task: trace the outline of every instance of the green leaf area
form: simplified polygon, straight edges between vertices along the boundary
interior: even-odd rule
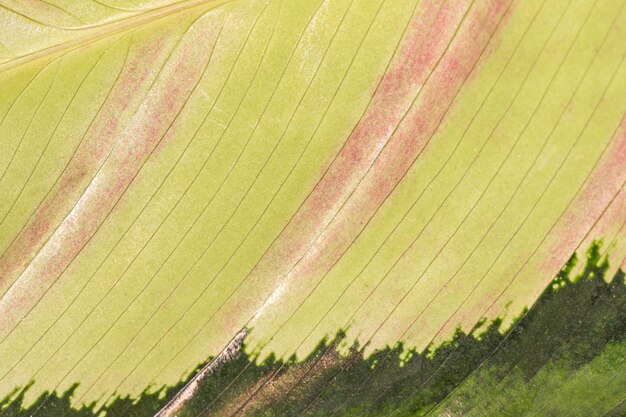
[[[402,344],[380,350],[366,358],[356,342],[345,355],[340,347],[346,343],[345,332],[341,332],[332,340],[322,340],[312,354],[302,362],[293,358],[283,361],[271,357],[260,363],[243,348],[202,383],[199,390],[177,415],[182,416],[244,415],[257,416],[425,416],[572,416],[576,415],[614,417],[623,416],[626,410],[623,387],[626,380],[626,297],[625,273],[620,269],[608,282],[605,276],[610,264],[595,242],[588,251],[584,269],[574,277],[569,275],[578,261],[574,254],[530,309],[526,311],[505,331],[501,327],[502,321],[481,322],[468,335],[459,329],[452,340],[432,350],[421,352],[405,349]],[[91,417],[106,412],[106,416],[152,416],[168,402],[194,375],[174,386],[144,392],[137,400],[120,396],[99,410],[93,406],[74,409],[70,404],[75,387],[63,393],[44,394],[28,408],[22,408],[22,401],[29,386],[17,391],[2,401],[2,416],[30,416],[34,411],[39,416]]]

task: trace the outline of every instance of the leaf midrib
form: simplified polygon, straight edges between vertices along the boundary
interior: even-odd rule
[[[107,37],[115,35],[129,31],[138,27],[183,11],[210,6],[207,10],[214,8],[233,1],[234,0],[183,0],[172,4],[152,9],[141,13],[111,21],[106,23],[93,25],[80,29],[75,30],[85,30],[85,35],[20,56],[0,64],[0,74],[19,66],[35,60],[66,51],[74,50]]]

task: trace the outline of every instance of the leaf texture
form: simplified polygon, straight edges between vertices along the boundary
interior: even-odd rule
[[[314,357],[322,340],[336,340],[336,357],[355,351],[363,362],[402,343],[398,358],[435,352],[459,335],[502,334],[521,323],[532,305],[538,306],[565,264],[573,276],[586,276],[585,262],[567,263],[593,247],[605,281],[618,277],[626,259],[626,68],[624,64],[626,17],[623,1],[603,0],[372,1],[338,0],[185,1],[165,0],[1,0],[0,83],[0,394],[27,406],[43,393],[72,391],[71,405],[109,404],[119,396],[134,396],[185,380],[199,364],[220,353],[243,328],[249,330],[245,340],[246,369],[256,369],[265,360]],[[224,384],[225,388],[253,379],[218,415],[245,414],[286,366],[274,374],[248,370]],[[447,415],[503,415],[483,403],[473,411],[443,395],[440,413]],[[620,367],[620,346],[611,345],[587,367]],[[607,404],[626,396],[616,376],[607,383]],[[310,412],[330,416],[352,402],[344,398],[333,410],[313,407]],[[485,389],[469,383],[458,389],[482,399]],[[491,378],[477,369],[461,378]],[[45,413],[48,393],[34,414]],[[284,377],[283,393],[296,382]],[[29,387],[23,399],[16,390]],[[579,389],[560,380],[564,389]]]

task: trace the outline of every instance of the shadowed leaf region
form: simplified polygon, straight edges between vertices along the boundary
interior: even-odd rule
[[[605,276],[610,262],[594,242],[583,261],[574,254],[530,309],[525,310],[507,329],[502,329],[502,318],[487,322],[483,319],[468,335],[459,329],[451,340],[421,352],[405,348],[402,344],[378,350],[366,358],[357,342],[349,342],[342,330],[331,340],[322,340],[311,355],[300,361],[295,356],[282,360],[272,356],[259,363],[258,358],[242,349],[200,383],[200,388],[179,412],[178,416],[248,415],[253,416],[457,416],[562,416],[577,415],[614,417],[623,416],[626,376],[626,295],[625,274],[621,269],[611,277]],[[23,407],[24,396],[30,385],[16,390],[1,402],[1,416],[21,417],[35,414],[41,417],[152,416],[165,406],[186,383],[194,377],[194,373],[174,386],[147,390],[137,398],[119,397],[99,409],[94,404],[73,409],[71,399],[77,384],[63,393],[45,394],[27,408]]]

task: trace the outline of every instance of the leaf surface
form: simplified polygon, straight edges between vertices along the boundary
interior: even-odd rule
[[[497,319],[504,333],[540,296],[574,253],[582,254],[597,241],[611,263],[603,273],[608,281],[624,266],[626,207],[626,68],[624,64],[626,15],[622,2],[607,0],[370,1],[334,0],[280,1],[2,0],[0,8],[0,54],[0,397],[32,382],[25,404],[46,391],[64,392],[78,382],[72,404],[106,404],[119,395],[137,396],[148,388],[175,384],[209,357],[217,355],[243,329],[249,329],[245,350],[259,362],[269,357],[305,359],[325,339],[346,331],[337,351],[347,353],[355,340],[365,358],[396,343],[419,352],[433,350],[455,336]]]

